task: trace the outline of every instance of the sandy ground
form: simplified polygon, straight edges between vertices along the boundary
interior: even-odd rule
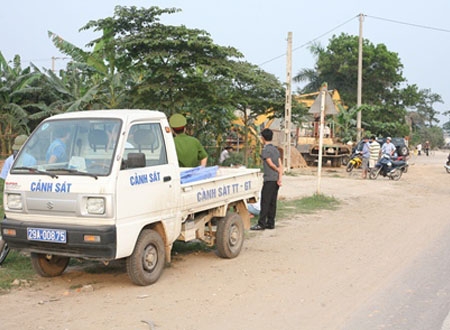
[[[449,176],[443,167],[448,153],[438,152],[429,157],[411,157],[409,170],[397,183],[381,177],[376,180],[361,180],[359,170],[349,175],[342,169],[325,168],[319,184],[315,168],[302,169],[297,176],[286,176],[279,198],[290,199],[313,195],[317,191],[341,200],[340,209],[333,211],[322,211],[307,215],[299,214],[289,219],[278,219],[275,231],[249,232],[241,254],[234,260],[219,259],[214,252],[198,252],[190,254],[177,254],[158,282],[149,287],[137,287],[130,282],[121,263],[97,267],[94,274],[70,266],[62,276],[48,279],[36,277],[31,286],[18,288],[0,297],[0,329],[187,329],[339,329],[353,311],[386,283],[436,238],[442,229],[450,225],[448,216]]]

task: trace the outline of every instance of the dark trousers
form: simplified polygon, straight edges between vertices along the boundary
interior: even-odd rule
[[[259,216],[258,224],[263,228],[270,227],[274,227],[275,223],[275,219],[277,206],[277,198],[278,194],[279,186],[276,181],[265,181],[262,188],[261,195],[261,210]]]

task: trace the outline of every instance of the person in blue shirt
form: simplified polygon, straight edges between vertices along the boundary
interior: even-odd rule
[[[63,128],[58,128],[55,133],[56,138],[50,145],[46,153],[46,159],[47,163],[56,163],[63,162],[67,161],[66,144],[70,136],[70,130]]]
[[[384,154],[388,154],[389,156],[393,156],[396,151],[396,147],[391,143],[391,137],[387,137],[386,140],[386,142],[382,145],[381,152],[382,156]]]
[[[27,135],[20,135],[15,138],[13,146],[12,145],[13,154],[8,157],[5,161],[1,171],[0,178],[4,180],[5,180],[16,157],[19,151],[22,146],[26,141],[28,137]]]
[[[369,168],[370,150],[369,136],[365,136],[363,139],[364,143],[361,151],[362,159],[362,179],[366,179],[367,177],[368,172]]]

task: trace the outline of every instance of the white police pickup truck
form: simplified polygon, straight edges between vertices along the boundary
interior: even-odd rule
[[[220,257],[233,258],[240,253],[244,238],[244,231],[251,226],[246,202],[258,198],[262,183],[260,171],[256,169],[215,168],[216,172],[179,168],[173,138],[166,116],[162,112],[146,110],[96,110],[62,114],[45,119],[34,131],[20,151],[5,182],[4,197],[5,218],[1,223],[2,235],[11,248],[29,252],[36,272],[44,277],[57,276],[64,272],[71,257],[105,261],[125,258],[128,275],[136,285],[148,285],[158,281],[166,262],[170,262],[172,246],[175,240],[187,241],[198,239],[215,246]],[[189,182],[181,182],[183,173]]]

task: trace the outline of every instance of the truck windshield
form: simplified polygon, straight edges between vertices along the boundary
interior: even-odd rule
[[[83,174],[96,176],[108,175],[111,169],[121,126],[121,121],[117,119],[93,118],[84,118],[82,119],[71,119],[47,121],[40,125],[33,133],[20,151],[11,169],[11,173],[51,173],[60,175],[67,174]]]

